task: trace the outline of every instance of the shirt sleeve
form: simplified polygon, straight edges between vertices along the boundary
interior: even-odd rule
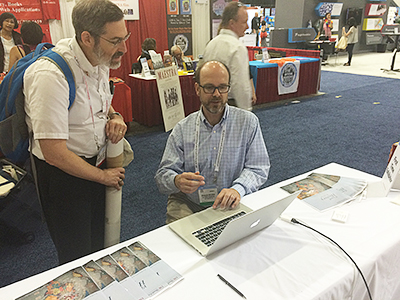
[[[239,177],[233,181],[232,189],[233,188],[238,191],[241,197],[256,191],[267,181],[270,167],[270,162],[266,146],[263,138],[261,129],[258,121],[255,116],[256,123],[252,127],[246,153],[245,165]]]
[[[176,186],[174,180],[176,175],[180,174],[184,172],[184,158],[183,143],[182,132],[180,128],[179,124],[177,124],[171,133],[167,141],[163,156],[160,163],[159,167],[156,173],[155,178],[160,193],[165,194],[170,194],[179,192],[179,190]]]

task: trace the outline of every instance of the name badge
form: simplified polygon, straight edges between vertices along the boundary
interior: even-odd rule
[[[99,152],[97,156],[96,163],[96,167],[98,167],[103,164],[106,158],[106,145],[102,147]]]
[[[218,194],[218,191],[216,187],[210,187],[208,188],[199,188],[198,192],[199,196],[200,204],[203,206],[209,206],[213,204]]]

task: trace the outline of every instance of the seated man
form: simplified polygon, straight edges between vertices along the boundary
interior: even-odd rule
[[[269,158],[262,134],[258,119],[254,114],[248,111],[227,105],[230,80],[230,73],[227,67],[218,61],[210,61],[197,68],[195,75],[195,89],[202,105],[199,111],[191,114],[177,124],[168,139],[161,163],[155,177],[159,189],[161,193],[169,194],[167,209],[167,224],[201,210],[208,206],[227,208],[235,208],[239,203],[242,197],[258,190],[260,186],[266,182],[270,166]]]
[[[174,58],[175,63],[178,68],[178,69],[182,70],[185,69],[183,63],[186,62],[191,62],[191,59],[188,57],[184,56],[180,46],[176,45],[175,45],[171,47],[171,54]]]

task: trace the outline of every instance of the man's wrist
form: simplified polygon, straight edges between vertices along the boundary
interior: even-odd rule
[[[115,116],[119,116],[123,121],[123,116],[118,112],[113,112],[109,115],[110,119],[113,119]]]

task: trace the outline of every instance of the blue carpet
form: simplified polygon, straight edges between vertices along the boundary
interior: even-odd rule
[[[333,72],[322,72],[321,86],[320,91],[326,94],[301,100],[299,104],[292,104],[290,100],[278,106],[266,108],[255,108],[254,112],[259,118],[271,161],[271,168],[269,178],[265,187],[331,162],[335,162],[379,176],[384,173],[391,144],[398,140],[397,118],[400,114],[397,92],[398,80],[378,77],[353,75]],[[127,240],[163,225],[165,221],[166,201],[167,196],[159,193],[155,185],[154,176],[163,152],[168,133],[158,132],[131,136],[127,137],[135,153],[135,159],[126,170],[126,178],[123,193],[121,240]],[[19,246],[1,246],[0,251],[1,262],[0,271],[0,287],[22,279],[56,266],[57,262],[55,250],[45,225],[39,223],[31,225],[36,231],[36,240],[31,244]]]

